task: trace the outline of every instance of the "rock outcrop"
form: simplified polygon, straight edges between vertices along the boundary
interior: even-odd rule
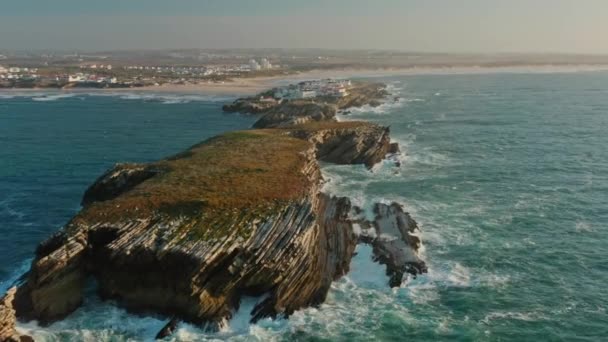
[[[268,100],[264,101],[258,96],[253,98],[249,98],[237,99],[233,103],[224,105],[222,108],[225,112],[230,112],[232,113],[237,112],[251,114],[256,114],[263,113],[268,110],[278,105],[278,101],[274,100]]]
[[[326,121],[335,121],[335,116],[337,111],[336,106],[325,103],[317,103],[313,101],[305,100],[295,100],[283,103],[266,111],[263,117],[258,120],[253,126],[255,128],[281,128],[313,122]]]
[[[290,112],[293,120],[308,120],[299,123],[303,123],[312,120],[320,121],[318,120],[323,115],[323,120],[333,118],[338,110],[344,110],[353,107],[360,107],[368,105],[373,107],[378,106],[384,101],[389,94],[385,85],[381,83],[359,82],[353,82],[353,84],[348,90],[348,95],[341,97],[319,96],[312,98],[290,100],[274,98],[274,90],[267,91],[252,97],[236,99],[233,103],[224,105],[223,110],[227,112],[239,112],[245,114],[272,114],[265,120],[258,123],[256,128],[268,128],[270,123],[277,125],[281,123],[281,120],[289,121],[290,115],[280,116],[281,113],[286,114]],[[298,108],[304,106],[309,106],[305,111]],[[283,122],[286,126],[290,123]],[[291,122],[292,125],[298,122]]]
[[[327,123],[303,125],[294,128],[291,132],[292,135],[311,141],[314,145],[317,158],[322,161],[339,164],[364,164],[369,167],[373,166],[385,158],[385,157],[391,150],[395,150],[394,143],[390,143],[390,132],[389,128],[363,122],[345,122],[332,124]]]
[[[0,341],[5,342],[25,342],[34,341],[31,337],[19,334],[15,329],[16,319],[15,311],[13,306],[17,289],[18,288],[14,287],[10,289],[0,301]]]
[[[81,204],[85,206],[95,201],[100,201],[109,200],[132,188],[162,171],[145,165],[129,164],[117,164],[114,168],[108,171],[108,173],[100,177],[100,180],[87,189],[83,197]]]
[[[387,274],[390,278],[389,283],[391,287],[397,287],[401,285],[404,274],[408,273],[414,276],[419,274],[426,273],[427,269],[424,261],[420,259],[418,252],[420,245],[420,238],[416,235],[418,230],[418,226],[415,220],[411,218],[409,214],[404,212],[400,204],[394,202],[389,205],[380,203],[375,204],[374,209],[375,217],[373,221],[368,221],[362,218],[356,222],[360,227],[360,238],[362,242],[370,244],[373,248],[374,257],[380,263],[386,266],[386,270]]]

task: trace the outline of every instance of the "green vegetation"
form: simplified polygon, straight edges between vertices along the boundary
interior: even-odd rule
[[[227,133],[207,140],[172,158],[157,162],[153,165],[165,171],[147,180],[112,200],[93,203],[82,211],[73,221],[87,223],[124,221],[164,216],[183,219],[192,223],[183,225],[182,229],[188,229],[191,236],[208,239],[226,236],[223,227],[233,227],[231,223],[250,222],[252,217],[263,217],[272,212],[277,212],[287,204],[305,197],[311,181],[301,172],[307,160],[303,154],[310,146],[307,141],[291,137],[278,130],[253,130]],[[248,237],[245,224],[237,226],[244,230],[239,235]]]

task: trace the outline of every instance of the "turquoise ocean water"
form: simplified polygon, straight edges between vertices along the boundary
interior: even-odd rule
[[[402,99],[379,107],[356,110],[341,120],[363,119],[390,126],[393,138],[402,144],[401,168],[387,161],[369,171],[361,166],[324,165],[327,192],[351,197],[354,203],[368,208],[375,201],[399,201],[419,222],[429,274],[405,281],[401,288],[389,289],[382,269],[371,262],[369,248],[360,247],[349,275],[333,284],[326,304],[297,312],[288,320],[264,320],[255,325],[247,325],[248,311],[255,299],[245,298],[242,308],[223,331],[209,335],[190,325],[182,325],[174,340],[301,341],[405,340],[410,341],[600,341],[608,339],[608,194],[608,73],[537,74],[427,75],[382,78]],[[78,211],[82,192],[102,172],[117,161],[149,161],[169,155],[220,132],[250,127],[255,118],[220,113],[222,102],[231,99],[205,96],[124,94],[111,96],[0,93],[0,291],[8,288],[26,268],[36,246]],[[161,317],[133,316],[109,303],[101,303],[91,292],[84,306],[67,319],[44,328],[30,322],[19,327],[42,341],[150,341],[166,321]]]

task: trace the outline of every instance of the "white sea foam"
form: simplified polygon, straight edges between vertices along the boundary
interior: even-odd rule
[[[166,94],[144,93],[110,93],[108,94],[91,94],[91,96],[115,96],[124,100],[147,101],[159,102],[163,104],[180,104],[194,102],[225,102],[234,99],[233,97],[210,95],[180,94]]]
[[[575,228],[576,232],[592,232],[593,230],[592,226],[587,222],[583,221],[577,221],[575,225]]]
[[[388,287],[389,279],[385,271],[385,267],[379,264],[373,260],[373,248],[368,245],[358,245],[356,249],[356,253],[351,262],[351,268],[346,277],[354,284],[359,287],[377,289]]]
[[[485,318],[480,321],[485,324],[491,324],[492,321],[499,320],[514,320],[531,322],[544,320],[547,318],[543,314],[535,311],[525,312],[498,311],[497,311],[491,312],[484,317]]]
[[[88,97],[114,97],[125,100],[144,101],[158,102],[162,104],[180,104],[194,102],[224,102],[233,100],[234,96],[209,95],[187,94],[154,93],[122,92],[96,92],[74,91],[72,92],[26,92],[6,94],[0,94],[0,99],[7,99],[20,98],[31,99],[32,101],[43,102],[55,101],[78,96],[84,100]]]
[[[404,105],[408,103],[408,99],[400,98],[395,101],[393,100],[388,100],[384,102],[378,106],[373,106],[367,105],[359,107],[348,108],[346,111],[350,111],[350,115],[341,115],[336,118],[340,121],[347,121],[361,118],[356,118],[364,114],[386,114],[404,106]]]
[[[228,323],[225,332],[236,334],[241,334],[248,333],[250,329],[250,322],[252,317],[251,313],[256,305],[260,302],[265,299],[265,296],[257,297],[243,296],[241,300],[240,306]]]
[[[40,96],[35,96],[31,98],[31,100],[41,102],[55,101],[59,100],[73,97],[77,95],[78,94],[72,93],[64,93],[62,94],[47,94]]]
[[[77,310],[65,319],[57,322],[47,327],[41,327],[35,322],[19,323],[17,327],[18,331],[31,336],[37,341],[53,341],[65,339],[77,341],[110,341],[118,339],[153,341],[157,333],[167,321],[151,317],[131,315],[123,309],[119,308],[111,303],[101,302],[96,298],[88,298],[85,302],[84,306]]]

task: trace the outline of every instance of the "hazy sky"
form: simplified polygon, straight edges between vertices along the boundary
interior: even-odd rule
[[[66,49],[93,50],[139,48],[218,48],[245,47],[397,49],[401,50],[445,52],[539,52],[608,53],[608,0],[0,0],[0,49]]]

